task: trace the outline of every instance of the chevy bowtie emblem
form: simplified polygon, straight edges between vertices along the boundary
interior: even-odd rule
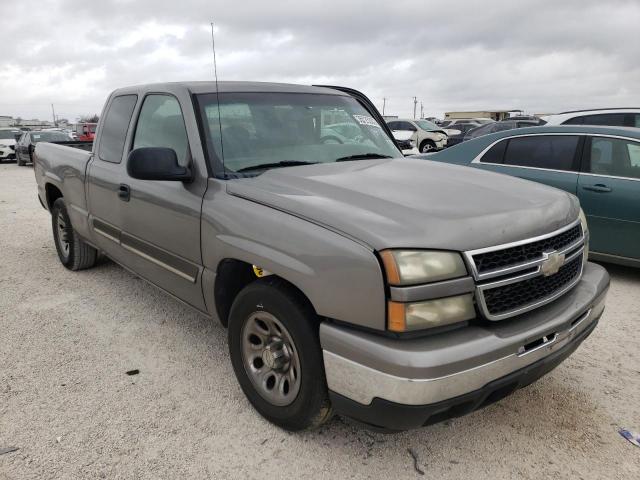
[[[552,275],[558,272],[560,268],[564,265],[565,259],[565,254],[553,251],[551,252],[543,252],[543,256],[544,260],[541,265],[541,271],[544,276]]]

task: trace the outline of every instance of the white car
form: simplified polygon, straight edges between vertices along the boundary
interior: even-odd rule
[[[640,108],[611,108],[609,109],[581,110],[564,112],[556,114],[540,117],[550,125],[589,125],[612,126],[623,126],[640,128]]]
[[[16,135],[19,135],[21,133],[18,129],[12,128],[0,128],[0,161],[11,160],[16,158],[15,155]]]
[[[400,119],[390,119],[387,123],[392,132],[401,131],[411,131],[417,147],[420,153],[424,153],[441,150],[446,147],[448,137],[444,129],[426,120]]]
[[[414,132],[409,130],[393,130],[392,133],[395,139],[398,146],[401,150],[404,156],[406,156],[419,154],[420,152],[416,146],[416,141],[411,137],[414,137]]]

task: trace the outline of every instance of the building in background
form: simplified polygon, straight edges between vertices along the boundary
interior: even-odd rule
[[[467,111],[445,112],[445,120],[477,118],[489,118],[498,121],[503,120],[511,116],[523,114],[523,111],[518,109],[512,109],[510,110],[499,110],[477,111]]]

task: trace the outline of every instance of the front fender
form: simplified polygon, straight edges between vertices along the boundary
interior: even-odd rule
[[[373,329],[383,330],[386,325],[385,288],[381,267],[374,253],[370,248],[328,229],[284,212],[241,198],[226,194],[223,189],[209,188],[203,203],[202,228],[202,250],[206,284],[211,284],[218,265],[225,259],[235,259],[259,266],[286,280],[298,288],[308,298],[318,315]],[[214,310],[213,288],[205,287],[205,298],[210,311]]]

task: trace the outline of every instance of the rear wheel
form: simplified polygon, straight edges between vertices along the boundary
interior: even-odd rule
[[[72,226],[68,214],[63,198],[58,198],[54,203],[52,209],[52,225],[54,240],[59,258],[62,264],[67,268],[74,271],[89,268],[95,265],[97,257],[97,251],[92,247],[82,240]]]
[[[306,300],[287,283],[276,277],[268,277],[251,283],[238,294],[231,309],[229,323],[229,346],[231,359],[236,376],[247,398],[261,415],[273,423],[287,430],[301,430],[317,427],[329,419],[332,413],[327,391],[321,347],[319,341],[317,316]]]

